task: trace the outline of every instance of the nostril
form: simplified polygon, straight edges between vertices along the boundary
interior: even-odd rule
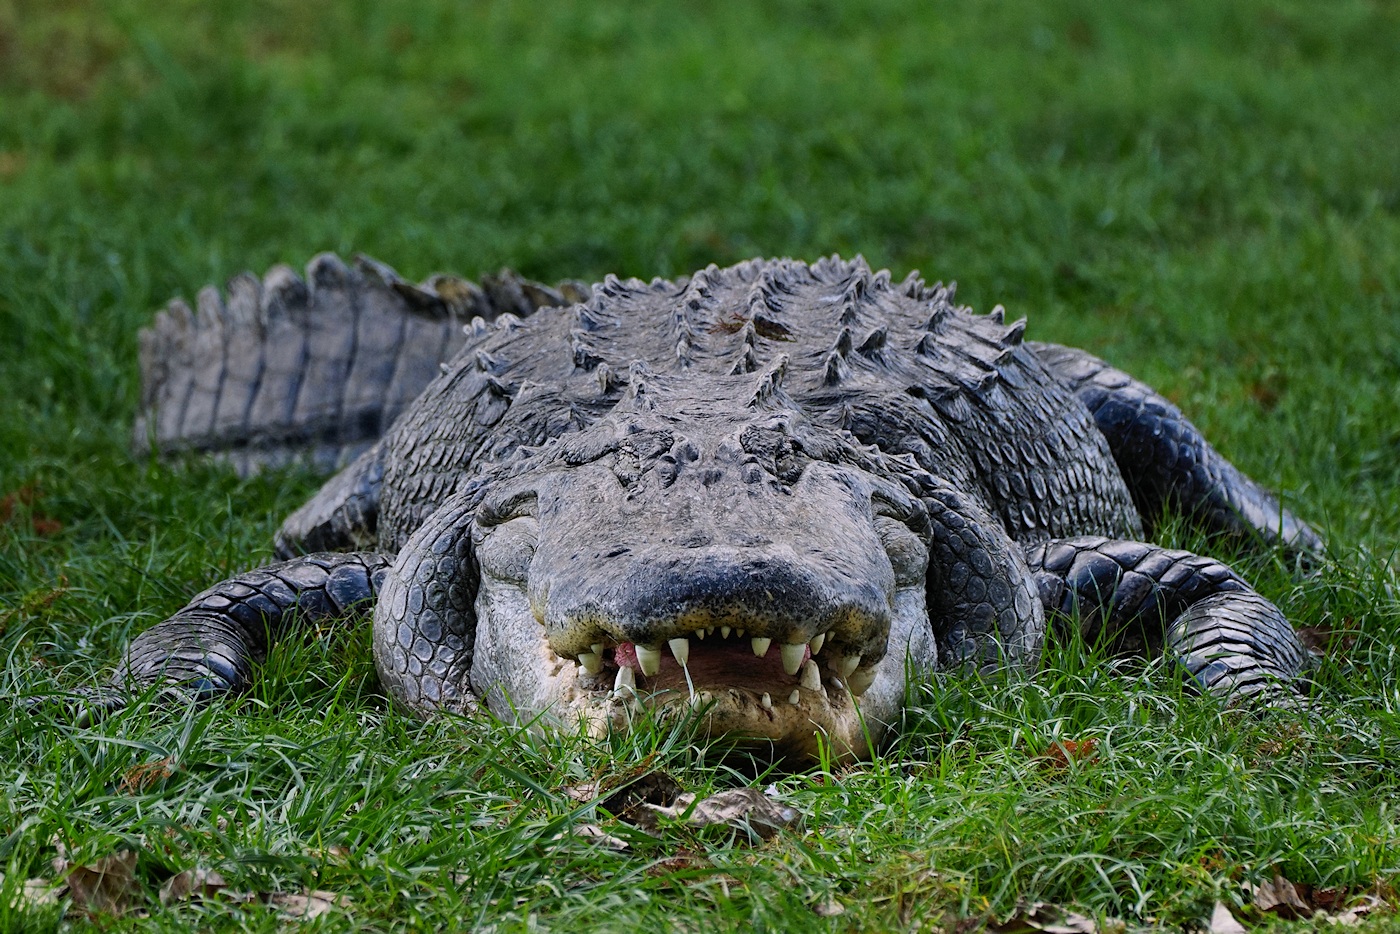
[[[713,536],[707,533],[701,532],[692,532],[681,537],[677,543],[680,547],[689,548],[696,548],[707,547],[713,543]]]

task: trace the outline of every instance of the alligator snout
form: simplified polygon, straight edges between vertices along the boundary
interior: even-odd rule
[[[614,558],[597,572],[562,588],[550,587],[538,604],[549,640],[559,648],[599,643],[657,645],[679,638],[704,637],[715,629],[746,633],[748,637],[789,645],[807,644],[820,636],[859,652],[883,641],[889,630],[891,573],[876,562],[859,577],[850,569],[797,558],[794,551],[785,556],[768,550],[711,548],[702,550],[650,549],[640,555],[633,552]]]

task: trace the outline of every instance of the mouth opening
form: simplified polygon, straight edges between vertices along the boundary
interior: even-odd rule
[[[650,645],[622,641],[615,644],[595,643],[592,651],[578,655],[579,677],[593,690],[611,690],[616,697],[650,696],[665,704],[686,699],[695,705],[716,692],[740,693],[757,706],[770,711],[779,705],[828,704],[837,699],[859,699],[874,679],[874,665],[861,668],[861,655],[841,653],[827,646],[827,633],[819,634],[807,642],[784,643],[731,626],[699,627],[693,633]]]

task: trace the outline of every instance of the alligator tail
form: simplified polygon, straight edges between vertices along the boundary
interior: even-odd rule
[[[478,284],[442,274],[416,285],[403,280],[386,265],[358,256],[350,266],[328,252],[317,256],[307,266],[305,280],[285,265],[274,266],[261,280],[246,272],[229,281],[226,297],[212,286],[201,290],[193,309],[181,299],[171,301],[140,334],[141,404],[132,442],[137,454],[211,453],[230,462],[241,475],[294,460],[307,460],[321,470],[338,469],[372,445],[465,342],[463,327],[477,317],[490,321],[505,313],[526,316],[541,307],[570,304],[588,298],[590,287],[569,281],[554,289],[505,271]]]

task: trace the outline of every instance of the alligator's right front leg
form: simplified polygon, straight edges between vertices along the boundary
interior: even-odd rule
[[[173,616],[138,636],[130,645],[115,675],[118,696],[155,685],[169,685],[180,693],[201,700],[248,689],[255,665],[263,660],[274,642],[294,627],[368,615],[389,563],[387,557],[374,553],[312,554],[239,574],[203,592]],[[105,706],[113,706],[110,694],[102,699]]]
[[[1309,656],[1281,611],[1258,593],[1226,565],[1211,558],[1145,543],[1086,536],[1042,543],[1027,549],[1026,561],[1036,579],[1047,615],[1057,625],[1078,624],[1087,642],[1103,642],[1116,651],[1161,649],[1179,662],[1199,689],[1220,697],[1238,699],[1261,694],[1273,700],[1310,664]]]

